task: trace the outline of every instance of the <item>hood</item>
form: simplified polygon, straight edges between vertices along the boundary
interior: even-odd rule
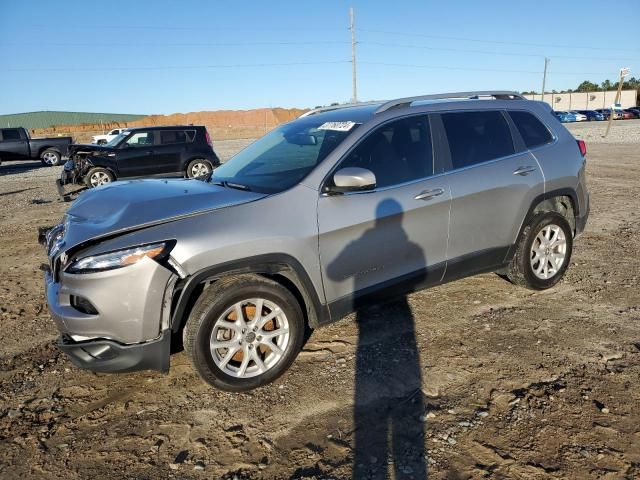
[[[242,204],[262,198],[267,194],[256,193],[227,188],[199,180],[179,179],[168,180],[144,179],[116,182],[83,192],[67,212],[65,216],[65,248],[70,248],[88,240],[168,222],[189,216],[201,214],[217,209]]]
[[[94,144],[73,144],[69,146],[69,155],[77,153],[88,153],[93,154],[105,152],[112,152],[116,149],[107,146]]]

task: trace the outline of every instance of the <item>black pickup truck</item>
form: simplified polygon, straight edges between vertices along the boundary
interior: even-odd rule
[[[61,164],[62,155],[67,155],[69,147],[73,142],[71,137],[31,138],[28,132],[25,128],[20,127],[16,128],[4,128],[0,129],[0,162],[10,160],[40,159],[43,165],[48,166],[53,166]]]

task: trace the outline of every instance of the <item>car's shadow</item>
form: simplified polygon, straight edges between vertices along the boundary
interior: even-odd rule
[[[32,170],[49,168],[42,165],[42,161],[38,160],[36,161],[3,161],[0,167],[0,175],[4,175],[11,174],[27,172]]]

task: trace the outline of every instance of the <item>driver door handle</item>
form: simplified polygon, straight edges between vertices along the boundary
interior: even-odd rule
[[[438,196],[442,195],[445,191],[441,188],[433,188],[435,189],[424,190],[414,197],[415,200],[424,200],[426,201]]]
[[[512,173],[515,175],[525,176],[535,171],[536,169],[535,167],[531,166],[520,166]]]

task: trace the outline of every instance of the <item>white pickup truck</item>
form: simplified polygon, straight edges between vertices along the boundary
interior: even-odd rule
[[[92,137],[91,143],[100,145],[108,143],[110,141],[118,135],[123,132],[128,130],[125,128],[117,128],[110,131],[106,134],[93,136]]]

